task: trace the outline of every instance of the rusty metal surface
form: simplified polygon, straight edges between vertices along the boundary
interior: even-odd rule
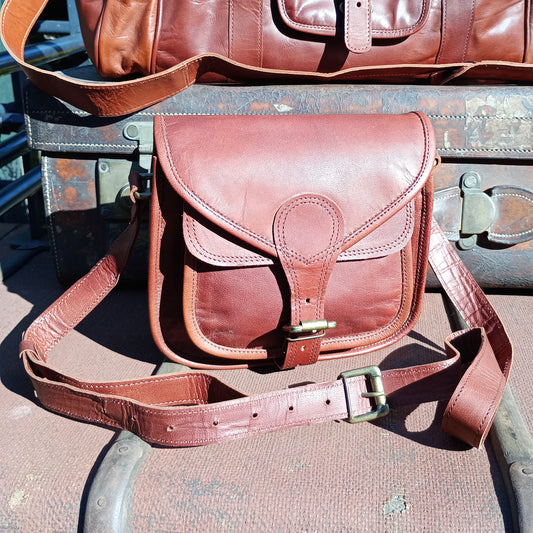
[[[134,119],[150,121],[155,114],[300,114],[323,113],[400,113],[420,109],[428,114],[435,128],[438,149],[442,156],[457,158],[497,157],[509,159],[532,159],[533,92],[529,86],[450,86],[432,87],[422,86],[337,84],[292,86],[282,85],[247,87],[232,85],[196,85],[173,97],[136,114]],[[124,138],[121,130],[132,117],[110,118],[96,118],[60,102],[30,86],[25,96],[29,142],[33,148],[49,151],[132,154],[137,144]]]
[[[128,223],[128,212],[121,218],[110,218],[106,216],[109,205],[103,205],[98,201],[96,171],[97,159],[74,159],[51,157],[44,154],[42,158],[43,180],[43,191],[45,203],[45,213],[47,217],[57,276],[63,284],[71,284],[86,273],[104,254],[114,239],[118,236]],[[146,223],[141,230],[127,268],[122,277],[123,281],[136,282],[145,282],[147,275],[148,229]]]

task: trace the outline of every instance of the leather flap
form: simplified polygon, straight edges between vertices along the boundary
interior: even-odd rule
[[[345,13],[352,11],[352,3],[357,7],[366,8],[367,2],[359,2],[355,0],[278,0],[278,5],[281,17],[286,25],[293,30],[310,34],[328,36],[335,36],[338,32],[339,22],[348,29],[351,25],[345,25]],[[423,27],[429,14],[429,2],[416,0],[371,0],[368,4],[368,9],[370,16],[371,37],[381,39],[402,38],[413,34]]]
[[[402,248],[410,237],[413,229],[413,210],[410,204],[431,173],[436,152],[430,122],[424,114],[410,113],[402,115],[200,116],[159,116],[155,118],[155,139],[159,162],[171,185],[185,201],[184,228],[189,250],[207,263],[230,266],[269,264],[277,255],[273,232],[274,219],[281,206],[289,199],[305,194],[324,197],[338,207],[344,219],[341,260],[382,256]],[[300,239],[313,241],[313,220],[309,221],[308,231]],[[224,237],[220,236],[220,228],[226,231]]]
[[[184,215],[184,236],[187,248],[194,256],[205,263],[217,266],[231,266],[236,267],[270,265],[274,263],[270,255],[262,254],[227,235],[223,235],[206,219],[186,208]],[[414,206],[410,203],[369,235],[340,254],[338,260],[343,261],[381,257],[401,250],[411,238],[414,227]]]

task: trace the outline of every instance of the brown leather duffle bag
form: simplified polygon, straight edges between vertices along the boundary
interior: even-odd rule
[[[170,359],[198,369],[226,369],[253,366],[289,368],[331,358],[355,356],[390,345],[409,333],[421,313],[428,259],[453,303],[471,329],[454,333],[446,342],[447,359],[419,366],[382,371],[374,367],[348,372],[331,382],[307,384],[248,398],[211,375],[195,371],[110,383],[85,383],[54,370],[47,362],[51,349],[109,293],[123,270],[140,224],[140,199],[133,206],[132,221],[105,258],[29,326],[21,345],[21,354],[40,401],[51,410],[79,419],[130,430],[150,442],[170,446],[202,445],[292,426],[339,419],[368,420],[384,415],[393,407],[437,400],[448,401],[442,429],[476,447],[484,441],[498,406],[511,366],[512,348],[498,316],[432,219],[432,175],[439,164],[432,127],[426,115],[414,112],[403,115],[161,116],[154,119],[156,155],[151,190],[149,305],[152,333],[158,347]],[[133,178],[132,191],[141,195]]]
[[[506,80],[533,81],[530,65],[533,59],[533,21],[531,0],[205,0],[144,0],[78,0],[79,19],[87,51],[98,72],[107,79],[141,74],[141,79],[106,84],[77,80],[42,70],[25,62],[23,51],[29,32],[48,0],[5,0],[2,11],[1,30],[6,48],[21,65],[30,79],[41,89],[93,114],[108,116],[127,114],[167,98],[195,82],[225,79],[256,81],[304,80],[311,81],[352,80],[399,82],[426,80],[439,84],[459,77],[482,81]]]

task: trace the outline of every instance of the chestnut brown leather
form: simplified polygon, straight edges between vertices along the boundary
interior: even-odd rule
[[[348,80],[411,81],[421,79],[443,82],[461,76],[479,80],[500,80],[533,81],[530,62],[533,58],[531,0],[360,0],[236,0],[228,3],[218,0],[143,1],[107,0],[81,0],[77,2],[82,32],[89,55],[102,77],[113,78],[140,74],[142,79],[104,84],[69,78],[63,74],[45,71],[25,62],[23,51],[28,34],[48,0],[6,0],[2,8],[1,31],[4,45],[38,87],[90,113],[106,116],[126,114],[150,105],[182,90],[195,82],[224,79],[271,80],[304,79],[308,81]]]
[[[428,226],[432,205],[427,183],[437,156],[432,127],[425,115],[414,113],[401,116],[344,115],[156,117],[154,127],[160,170],[155,172],[155,201],[152,213],[152,246],[149,273],[153,333],[161,350],[170,358],[192,367],[207,361],[210,366],[225,366],[274,359],[284,368],[338,355],[350,356],[391,344],[411,330],[419,314],[425,280],[429,235],[421,229]],[[313,334],[290,335],[285,329],[315,319],[338,323],[322,337],[300,342]],[[185,201],[182,230],[175,220],[180,201]],[[184,255],[185,267],[183,280],[172,279],[165,273],[180,271]],[[167,296],[184,291],[183,306]],[[355,305],[372,313],[354,312]]]
[[[284,367],[313,363],[316,359],[351,356],[391,344],[409,331],[421,312],[427,258],[470,330],[454,333],[446,342],[446,361],[382,372],[383,386],[391,407],[436,400],[449,400],[442,428],[471,445],[479,446],[487,436],[513,362],[511,344],[497,315],[436,224],[431,222],[431,179],[436,153],[431,126],[425,114],[412,113],[398,116],[340,115],[260,116],[165,116],[156,118],[155,133],[158,163],[153,187],[149,299],[152,331],[160,349],[170,358],[202,369],[274,363]],[[46,362],[52,349],[115,285],[132,246],[140,219],[136,205],[130,225],[105,258],[30,325],[21,344],[21,355],[41,403],[54,411],[83,420],[129,429],[148,441],[169,446],[196,446],[277,429],[367,413],[374,408],[365,375],[247,397],[211,376],[195,372],[108,383],[85,383],[56,371]],[[323,319],[337,327],[315,326],[316,331],[300,331],[297,324]]]

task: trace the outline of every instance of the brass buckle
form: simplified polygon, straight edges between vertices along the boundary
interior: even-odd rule
[[[325,330],[335,328],[337,324],[333,321],[328,321],[324,319],[318,319],[320,320],[304,321],[300,322],[298,325],[288,326],[284,326],[282,329],[292,335],[299,335],[303,333],[310,333],[312,334],[304,337],[293,337],[287,336],[286,339],[288,342],[305,341],[323,337],[327,334]]]
[[[347,421],[352,424],[362,422],[371,421],[387,415],[390,410],[389,406],[386,401],[386,396],[384,391],[382,378],[380,369],[376,366],[371,366],[344,372],[339,376],[343,382],[348,412],[348,416]],[[353,415],[353,412],[348,388],[347,379],[359,376],[368,376],[371,386],[371,391],[362,393],[361,396],[365,398],[373,398],[376,404],[376,408],[370,412],[359,415]]]

